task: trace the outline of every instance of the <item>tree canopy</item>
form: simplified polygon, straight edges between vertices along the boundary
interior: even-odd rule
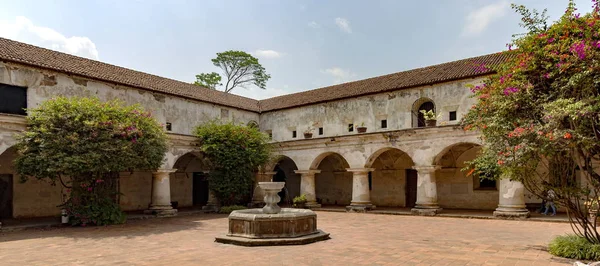
[[[522,25],[529,31],[525,34],[517,35],[506,52],[513,53],[509,61],[495,68],[497,72],[480,85],[471,88],[477,101],[464,118],[463,122],[465,129],[480,130],[485,145],[480,156],[470,163],[470,174],[493,178],[505,177],[522,182],[529,191],[543,198],[545,190],[552,189],[557,192],[558,202],[569,210],[570,216],[580,225],[576,231],[592,242],[599,243],[600,238],[593,223],[588,220],[588,212],[598,211],[598,197],[600,193],[600,176],[595,170],[594,162],[600,159],[600,14],[596,0],[592,12],[584,15],[577,13],[574,2],[570,1],[565,13],[558,21],[549,26],[544,12],[529,11],[526,7],[513,5],[514,9],[523,16]],[[576,186],[576,176],[579,171],[584,180]]]
[[[254,85],[259,88],[266,89],[266,82],[270,79],[270,75],[266,73],[265,68],[259,63],[258,59],[247,53],[242,51],[235,51],[231,50],[220,53],[217,53],[217,57],[211,60],[215,66],[221,69],[226,80],[223,90],[224,92],[228,93],[237,87],[245,87],[249,85]],[[202,73],[196,76],[197,81],[193,84],[215,89],[222,85],[221,82],[222,76],[215,72],[209,73]]]
[[[116,180],[120,172],[138,169],[155,169],[160,166],[167,148],[165,131],[150,114],[142,109],[139,105],[125,106],[119,101],[102,102],[96,98],[73,98],[60,97],[44,101],[39,107],[28,110],[27,128],[19,138],[17,145],[18,155],[15,162],[15,167],[23,182],[32,177],[49,181],[53,184],[59,182],[70,190],[71,194],[66,206],[73,223],[88,224],[102,224],[120,222],[124,219],[117,205],[113,200],[116,194]]]

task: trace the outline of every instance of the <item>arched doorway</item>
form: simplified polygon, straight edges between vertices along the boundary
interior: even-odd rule
[[[340,155],[336,153],[329,153],[317,164],[317,169],[322,171],[315,175],[316,194],[317,202],[324,205],[339,205],[346,206],[351,203],[352,195],[352,173],[345,170],[350,167],[349,166],[348,162]]]
[[[373,155],[375,158],[370,165],[366,167],[376,169],[370,173],[371,202],[377,206],[414,207],[416,202],[417,194],[417,172],[413,169],[414,163],[408,154],[398,149],[388,148],[377,152]]]
[[[498,206],[498,186],[496,180],[481,179],[477,176],[472,175],[468,177],[467,172],[460,170],[465,167],[467,162],[476,158],[481,148],[480,145],[472,143],[457,143],[446,148],[436,157],[435,164],[442,166],[436,171],[437,193],[439,206],[443,208],[492,210]]]
[[[16,150],[13,146],[5,151],[0,155],[0,219],[13,218],[13,199],[14,187],[13,185],[15,174],[12,163],[16,157]]]
[[[418,109],[418,127],[423,127],[426,125],[425,122],[424,114],[420,111],[424,111],[426,112],[431,111],[435,112],[435,107],[433,103],[431,102],[426,102],[422,104],[421,104],[419,108]]]
[[[171,178],[171,199],[175,208],[192,206],[199,207],[206,205],[208,201],[209,191],[209,176],[206,159],[201,152],[190,152],[178,158],[173,168],[177,170]]]
[[[272,171],[276,172],[275,176],[273,177],[273,181],[278,182],[286,182],[284,189],[279,193],[280,199],[281,197],[280,203],[285,204],[292,204],[293,198],[300,195],[300,182],[301,180],[300,175],[293,172],[298,169],[294,161],[290,157],[283,156],[277,163]]]
[[[434,104],[433,100],[429,98],[424,97],[415,101],[412,106],[413,119],[412,124],[413,127],[424,127],[426,126],[424,116],[422,112],[421,114],[421,110],[427,111],[431,111],[436,112],[435,104]]]

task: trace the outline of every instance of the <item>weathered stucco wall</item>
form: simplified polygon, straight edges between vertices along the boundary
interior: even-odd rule
[[[347,162],[339,154],[331,154],[324,158],[320,163],[318,168],[322,172],[315,175],[316,197],[321,200],[323,204],[327,205],[331,204],[342,205],[349,205],[352,198],[352,173],[345,170],[349,167]]]
[[[136,171],[132,173],[121,173],[119,183],[120,191],[122,194],[120,197],[120,206],[124,211],[141,210],[147,209],[151,200],[152,178],[152,172]]]
[[[133,88],[69,76],[61,73],[29,68],[24,66],[0,62],[0,83],[17,86],[27,87],[27,102],[28,108],[34,107],[42,102],[55,96],[82,96],[87,97],[94,96],[104,100],[120,99],[129,104],[140,104],[153,113],[154,117],[161,123],[172,123],[172,132],[182,134],[190,135],[194,127],[209,120],[216,119],[230,120],[245,124],[251,121],[260,121],[257,113],[201,102]]]
[[[392,149],[379,155],[371,167],[375,169],[372,173],[372,181],[371,200],[374,205],[379,206],[387,206],[404,207],[406,204],[406,169],[411,169],[414,164],[408,155],[396,149]]]
[[[421,98],[429,98],[434,102],[436,111],[442,116],[438,119],[438,124],[453,124],[458,122],[476,100],[469,97],[471,93],[467,85],[480,83],[482,79],[471,79],[454,82],[450,82],[415,88],[347,99],[264,113],[260,117],[260,129],[266,131],[271,130],[275,141],[284,141],[304,138],[302,133],[310,128],[314,128],[313,137],[327,137],[357,134],[356,130],[348,132],[348,124],[360,125],[364,123],[369,132],[382,132],[401,129],[412,128],[414,119],[413,104]],[[457,111],[457,121],[448,121],[450,111]],[[383,119],[387,119],[387,129],[381,129],[381,123]],[[323,127],[324,131],[322,136],[318,135],[318,127]],[[292,137],[292,130],[297,130],[297,138]]]

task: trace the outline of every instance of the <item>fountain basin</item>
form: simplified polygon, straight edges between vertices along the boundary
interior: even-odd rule
[[[232,212],[229,217],[229,230],[228,235],[216,238],[216,242],[248,246],[285,245],[296,245],[312,243],[318,241],[329,239],[329,234],[317,229],[317,219],[316,215],[313,211],[305,209],[299,209],[283,208],[278,214],[271,214],[263,213],[263,209],[256,209],[240,210]]]

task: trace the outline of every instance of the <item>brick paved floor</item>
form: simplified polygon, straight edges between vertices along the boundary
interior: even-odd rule
[[[124,225],[106,227],[35,229],[14,232],[0,233],[0,265],[313,265],[570,265],[572,261],[553,257],[545,251],[548,241],[554,236],[570,232],[569,224],[562,223],[470,219],[322,212],[318,212],[319,228],[331,234],[332,240],[302,246],[268,247],[241,247],[214,243],[214,237],[227,231],[227,220],[225,215],[207,214],[182,217],[135,221]]]

